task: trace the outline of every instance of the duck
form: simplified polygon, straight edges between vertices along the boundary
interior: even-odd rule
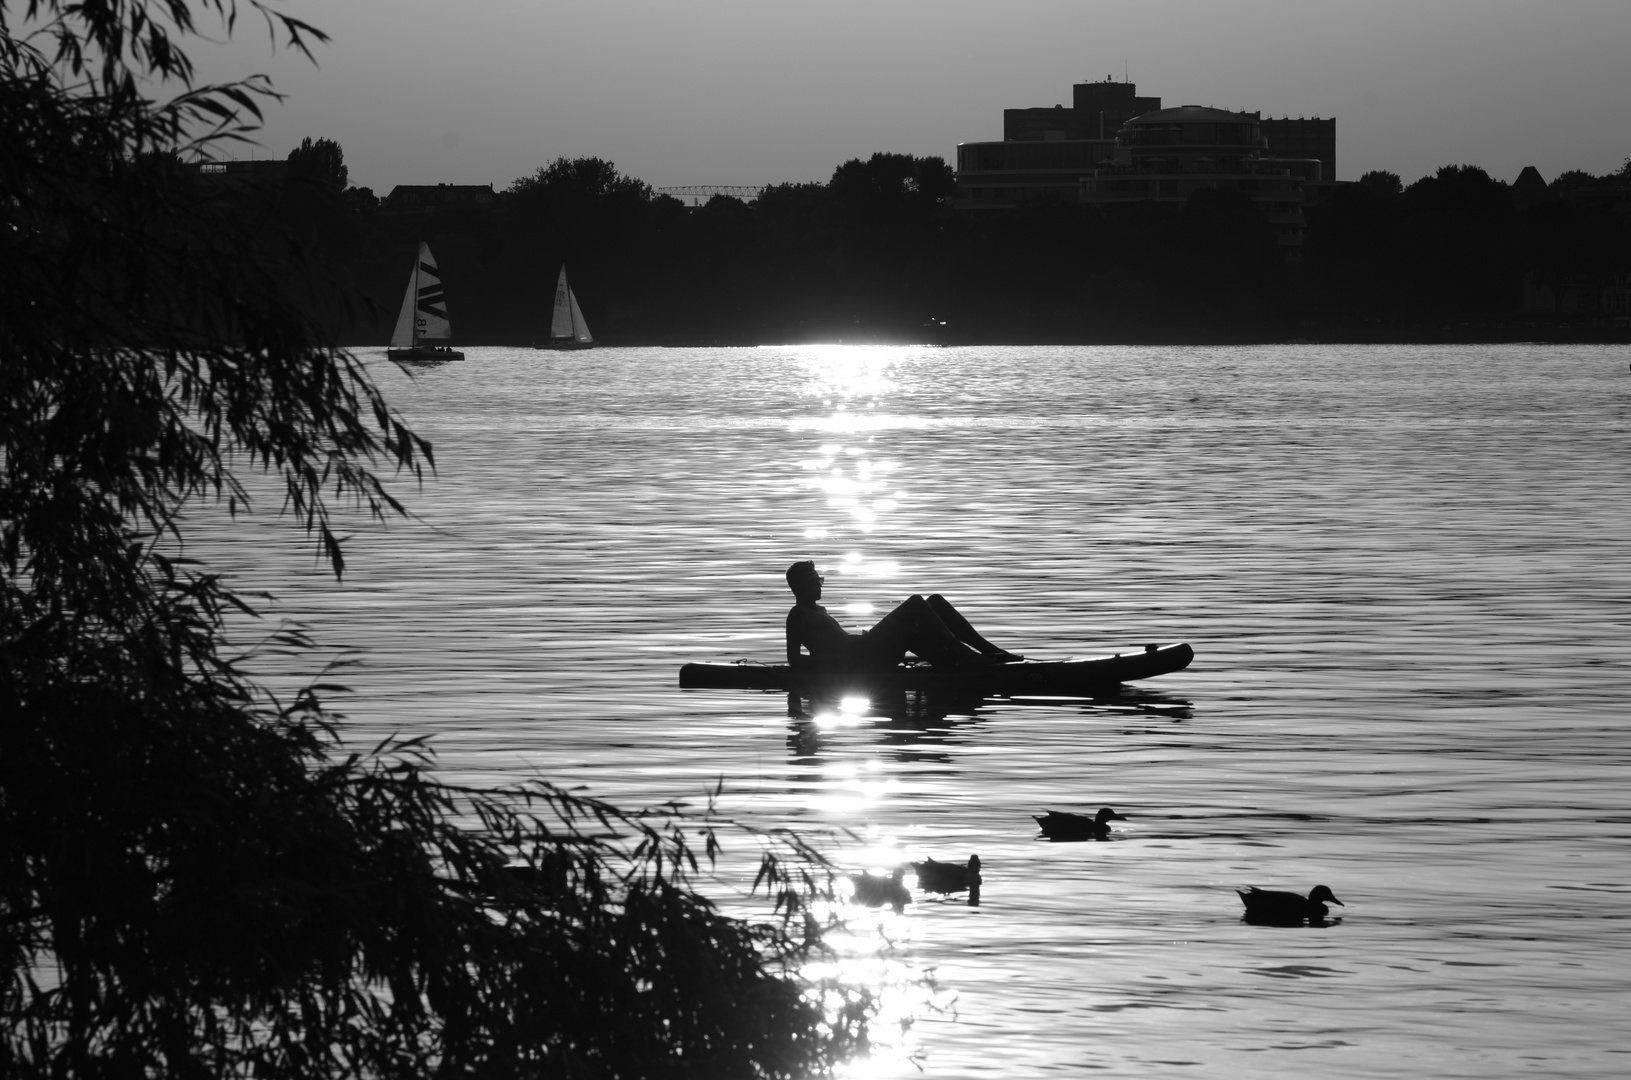
[[[855,901],[869,907],[889,906],[900,912],[911,899],[910,891],[903,885],[904,867],[896,867],[888,878],[878,874],[862,873],[851,876]]]
[[[981,902],[981,862],[978,855],[971,855],[966,864],[943,862],[930,858],[909,864],[917,877],[919,887],[926,891],[947,894],[967,891],[968,906],[979,906]]]
[[[1328,912],[1326,902],[1346,907],[1326,885],[1316,885],[1306,897],[1294,892],[1261,889],[1255,886],[1237,890],[1245,907],[1247,920],[1282,923],[1299,923],[1304,920],[1323,920]]]
[[[572,890],[573,863],[569,856],[559,851],[547,851],[534,854],[535,863],[506,864],[494,862],[484,867],[478,877],[464,890],[484,903],[506,905],[519,905],[560,896]]]
[[[1046,811],[1044,815],[1032,815],[1044,835],[1052,839],[1065,839],[1106,838],[1111,831],[1108,821],[1129,819],[1125,816],[1108,807],[1102,807],[1094,817],[1066,812]]]
[[[980,870],[981,863],[978,855],[971,855],[966,864],[938,861],[931,858],[909,864],[917,876],[919,887],[926,891],[942,893],[950,893],[979,888],[982,881]]]

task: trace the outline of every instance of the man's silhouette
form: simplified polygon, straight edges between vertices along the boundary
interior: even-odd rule
[[[824,579],[810,560],[793,563],[785,575],[797,601],[788,614],[785,628],[788,665],[799,668],[813,662],[871,666],[893,666],[900,663],[908,651],[935,664],[988,665],[1024,659],[989,643],[951,603],[936,593],[926,598],[916,593],[881,618],[871,629],[858,634],[849,633],[820,603]]]

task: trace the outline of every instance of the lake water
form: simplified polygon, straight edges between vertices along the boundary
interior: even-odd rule
[[[392,731],[433,735],[449,777],[490,783],[544,776],[629,805],[698,795],[722,778],[725,810],[757,825],[854,832],[823,843],[845,867],[980,854],[985,880],[981,907],[920,897],[901,914],[861,912],[843,948],[857,958],[888,934],[886,1021],[855,1077],[1229,1076],[1418,1077],[1631,1075],[1631,593],[1631,375],[1624,347],[1478,347],[600,349],[575,355],[488,348],[410,379],[382,359],[372,368],[398,409],[435,444],[439,476],[406,497],[421,522],[355,527],[343,584],[321,574],[295,531],[266,518],[202,530],[196,552],[277,599],[333,649],[360,650],[348,711],[358,745]],[[1114,652],[1161,640],[1193,643],[1195,664],[1106,700],[882,704],[863,714],[791,716],[784,694],[677,689],[681,662],[781,656],[786,564],[804,557],[822,565],[830,610],[858,629],[912,591],[945,593],[997,643],[1042,659]],[[1291,929],[1244,924],[1234,885],[1306,890],[1324,882],[1346,903],[1334,925]],[[1107,805],[1130,816],[1107,843],[1047,843],[1029,815]]]

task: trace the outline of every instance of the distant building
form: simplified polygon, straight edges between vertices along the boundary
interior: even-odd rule
[[[287,173],[288,164],[287,160],[271,159],[245,160],[219,161],[203,160],[193,163],[192,167],[200,177],[235,183],[261,181],[275,181],[283,179]]]
[[[1532,165],[1524,167],[1509,189],[1514,206],[1521,209],[1543,202],[1549,197],[1549,186],[1536,168]]]
[[[1148,201],[1183,205],[1196,190],[1230,187],[1247,195],[1268,218],[1279,244],[1294,254],[1302,245],[1306,222],[1304,206],[1317,200],[1323,181],[1324,162],[1318,157],[1296,158],[1271,155],[1259,114],[1184,105],[1134,117],[1118,132],[1114,156],[1081,179],[1078,198],[1084,204],[1102,206]]]
[[[957,206],[967,209],[1004,209],[1040,198],[1075,202],[1079,178],[1114,155],[1115,134],[1131,117],[1161,109],[1160,97],[1137,96],[1135,83],[1106,81],[1075,84],[1070,107],[1004,109],[1002,142],[963,143],[957,147]]]
[[[430,185],[397,185],[381,203],[381,212],[402,214],[423,213],[427,214],[453,210],[491,211],[497,206],[497,197],[491,184],[477,185],[443,184]]]
[[[1334,182],[1336,178],[1336,142],[1334,118],[1262,118],[1259,123],[1266,142],[1268,153],[1279,159],[1318,159],[1322,164],[1320,180]]]
[[[1110,160],[1114,152],[1114,140],[1052,140],[967,143],[957,146],[955,207],[972,210],[1001,210],[1036,201],[1075,201],[1081,179]]]
[[[1335,186],[1335,121],[1331,119],[1262,119],[1260,114],[1191,106],[1161,109],[1159,98],[1137,96],[1134,83],[1078,83],[1071,108],[1004,110],[1004,141],[959,144],[955,206],[963,210],[1008,209],[1030,201],[1047,200],[1106,206],[1136,202],[1184,204],[1192,193],[1203,188],[1234,188],[1247,194],[1269,218],[1279,242],[1293,258],[1303,242],[1304,208]]]
[[[1117,130],[1132,117],[1161,109],[1161,98],[1136,96],[1136,84],[1107,81],[1073,85],[1071,109],[1057,104],[1053,108],[1005,109],[1003,113],[1003,141],[1112,141]]]

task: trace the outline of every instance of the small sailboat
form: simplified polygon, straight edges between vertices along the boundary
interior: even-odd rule
[[[561,268],[555,293],[549,342],[535,346],[540,349],[563,350],[588,349],[594,346],[593,338],[578,302],[569,285],[564,264]]]
[[[402,306],[387,351],[388,358],[397,361],[422,362],[463,361],[465,356],[445,343],[451,340],[451,328],[439,270],[427,243],[420,242],[416,266],[409,278]]]

